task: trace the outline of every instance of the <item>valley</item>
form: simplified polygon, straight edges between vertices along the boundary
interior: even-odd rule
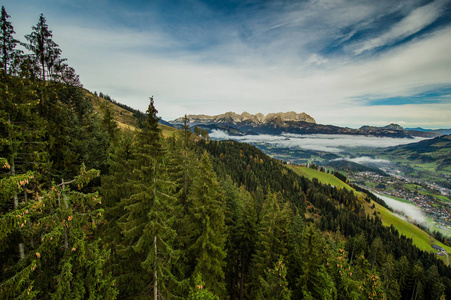
[[[210,134],[211,139],[224,140],[231,139],[252,144],[271,156],[290,165],[313,166],[326,172],[334,170],[341,172],[348,180],[350,184],[354,184],[378,194],[413,204],[429,222],[419,222],[413,218],[409,218],[410,222],[418,224],[433,234],[439,236],[451,237],[451,191],[448,184],[451,173],[448,166],[430,159],[427,170],[424,163],[409,160],[416,147],[411,146],[422,142],[430,144],[433,139],[417,137],[411,139],[367,136],[337,135],[318,134],[312,135],[299,135],[295,134],[234,136],[218,130],[214,130]],[[444,144],[443,139],[447,140],[446,136],[442,138],[437,138],[440,146]],[[409,154],[402,153],[402,147],[410,149]],[[446,149],[440,148],[437,152],[446,154]],[[335,184],[326,180],[331,186]]]

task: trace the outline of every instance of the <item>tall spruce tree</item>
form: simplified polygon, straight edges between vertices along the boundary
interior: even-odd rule
[[[55,65],[57,64],[60,58],[62,52],[58,45],[53,40],[53,34],[47,25],[45,17],[41,13],[38,23],[34,26],[32,28],[33,31],[25,37],[28,42],[29,43],[24,46],[33,53],[33,60],[38,64],[40,68],[41,80],[46,81],[49,76],[53,75]]]
[[[220,298],[224,298],[226,294],[225,283],[224,281],[225,277],[224,272],[226,252],[225,253],[226,229],[224,218],[224,202],[223,193],[206,151],[201,158],[197,176],[190,191],[190,199],[193,201],[190,214],[193,228],[194,241],[189,250],[194,260],[195,267],[193,275],[195,279],[200,273],[200,277],[205,281],[205,286],[213,293]]]
[[[302,272],[298,278],[298,284],[303,292],[305,299],[333,299],[335,287],[330,277],[325,268],[325,247],[323,238],[314,226],[311,225],[306,228],[302,243],[302,257],[301,268]]]
[[[293,212],[288,203],[283,200],[281,194],[274,194],[269,192],[263,203],[261,214],[260,222],[258,226],[258,234],[255,247],[256,251],[252,259],[251,290],[251,297],[255,299],[264,299],[266,293],[261,282],[269,282],[267,269],[272,269],[278,262],[280,257],[288,255],[289,234],[288,230],[291,226],[293,218]]]
[[[7,13],[3,5],[1,9],[0,30],[0,42],[1,68],[5,74],[11,74],[17,64],[21,54],[22,54],[22,51],[15,49],[19,42],[18,40],[14,39],[13,35],[15,32],[12,24],[7,20],[11,17]]]
[[[119,221],[122,225],[125,242],[141,259],[141,265],[143,272],[151,282],[147,282],[140,293],[147,294],[152,291],[154,300],[171,296],[171,290],[168,288],[174,278],[171,272],[172,266],[178,258],[178,253],[173,246],[177,235],[173,227],[174,217],[172,213],[174,205],[174,198],[171,194],[172,183],[168,180],[164,159],[165,151],[163,147],[162,133],[158,125],[157,111],[154,106],[153,98],[150,98],[150,102],[147,112],[147,117],[143,124],[143,129],[138,132],[135,159],[132,163],[134,168],[131,181],[133,188],[131,196],[122,200],[126,213]]]

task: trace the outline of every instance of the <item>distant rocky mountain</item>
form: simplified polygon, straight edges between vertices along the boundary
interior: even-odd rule
[[[443,134],[438,132],[424,131],[409,131],[396,124],[391,124],[383,127],[365,126],[358,129],[328,125],[317,124],[314,118],[305,113],[297,113],[292,111],[288,112],[271,113],[267,115],[259,113],[254,115],[247,112],[240,114],[229,112],[222,114],[213,116],[205,115],[188,115],[189,125],[201,127],[210,132],[214,130],[220,130],[226,132],[230,135],[271,134],[278,135],[283,133],[304,134],[338,134],[361,135],[400,138],[411,138],[415,136],[422,137],[435,137]],[[181,127],[183,123],[183,117],[169,122],[176,127]]]
[[[188,115],[189,120],[190,124],[196,123],[197,124],[209,124],[213,123],[218,124],[239,124],[244,123],[255,126],[265,124],[275,121],[280,122],[299,122],[316,123],[312,117],[305,113],[301,113],[299,114],[293,111],[289,112],[283,113],[282,112],[276,113],[271,113],[265,116],[264,114],[260,113],[254,115],[244,111],[241,115],[233,112],[227,112],[223,114],[213,116],[203,115]],[[181,117],[172,122],[177,123],[183,123],[183,117]]]

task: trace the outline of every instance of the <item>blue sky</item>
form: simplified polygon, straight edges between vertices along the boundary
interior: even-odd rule
[[[228,111],[258,113],[289,111],[305,112],[315,118],[318,123],[355,127],[366,125],[384,125],[394,122],[406,127],[451,128],[451,0],[419,1],[368,0],[244,1],[155,0],[151,1],[88,0],[3,0],[2,4],[10,15],[18,39],[23,40],[42,12],[69,64],[75,68],[86,88],[92,91],[101,91],[121,102],[144,111],[148,104],[148,97],[153,95],[160,114],[167,121],[186,114],[219,114]]]

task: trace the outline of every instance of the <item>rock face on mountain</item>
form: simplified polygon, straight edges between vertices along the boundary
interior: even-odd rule
[[[276,113],[271,113],[265,116],[264,114],[260,113],[254,115],[244,111],[241,115],[233,112],[229,112],[222,114],[213,116],[203,115],[188,115],[189,120],[190,124],[195,124],[199,123],[206,124],[233,124],[244,123],[256,125],[266,124],[272,121],[285,122],[297,121],[311,123],[316,123],[312,117],[305,113],[301,113],[299,114],[293,111],[289,112],[283,113],[282,112]],[[183,122],[183,117],[182,117],[171,122],[175,123],[179,123]]]
[[[266,116],[260,113],[254,115],[247,112],[240,114],[229,112],[222,114],[213,116],[203,115],[188,115],[190,127],[196,126],[201,127],[210,132],[214,130],[219,130],[224,131],[231,135],[240,135],[271,134],[278,135],[283,133],[302,134],[336,134],[359,135],[398,138],[412,138],[413,136],[426,137],[433,137],[442,134],[438,132],[431,132],[409,131],[396,124],[390,124],[384,127],[364,126],[358,129],[318,124],[312,117],[305,113],[297,113],[292,111],[284,113],[271,113]],[[181,128],[183,123],[183,117],[170,122],[173,126]]]

